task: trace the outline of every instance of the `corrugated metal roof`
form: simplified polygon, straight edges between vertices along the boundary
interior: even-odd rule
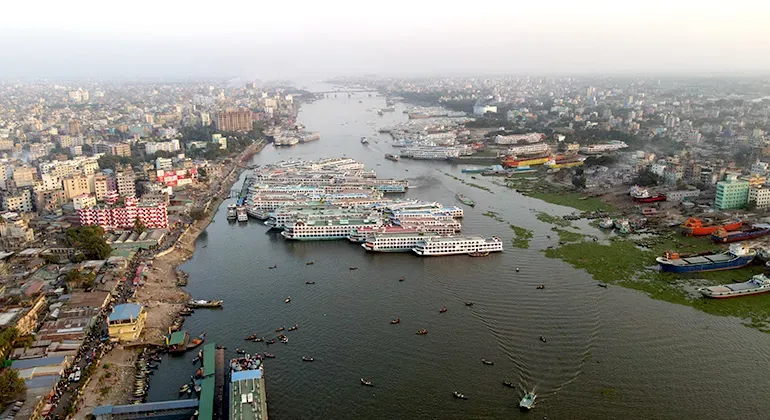
[[[113,310],[113,311],[109,316],[109,322],[132,320],[135,320],[139,315],[142,309],[142,305],[133,303],[128,303],[126,304],[116,305]]]
[[[65,356],[60,356],[58,357],[44,357],[32,359],[20,360],[15,360],[12,364],[12,368],[20,370],[42,366],[55,365],[61,365],[65,360]]]
[[[206,377],[215,374],[215,343],[209,343],[204,346],[203,351],[203,376]]]
[[[149,412],[160,410],[171,410],[188,408],[193,409],[199,406],[199,401],[196,399],[184,399],[182,400],[176,400],[139,404],[123,405],[115,406],[111,405],[99,406],[93,409],[93,414],[96,416],[100,415],[115,414],[113,415],[122,414]]]
[[[213,418],[214,397],[215,391],[215,378],[211,376],[203,379],[201,386],[201,392],[198,411],[199,411],[198,420],[212,420]]]
[[[57,374],[55,375],[48,375],[35,377],[31,379],[25,380],[25,384],[28,389],[43,388],[51,388],[58,382],[61,376]]]
[[[171,345],[175,345],[182,344],[184,341],[186,333],[185,331],[178,331],[171,334],[168,344]]]

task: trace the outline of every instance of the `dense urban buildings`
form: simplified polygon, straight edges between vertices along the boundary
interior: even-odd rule
[[[215,118],[214,118],[216,129],[223,131],[248,131],[252,129],[253,116],[251,111],[247,109],[243,109],[239,110],[229,110],[215,114]]]

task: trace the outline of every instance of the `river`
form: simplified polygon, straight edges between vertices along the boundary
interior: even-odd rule
[[[770,335],[742,326],[738,319],[708,315],[690,308],[652,300],[643,294],[619,287],[599,288],[588,274],[563,262],[545,257],[541,250],[557,241],[549,225],[536,220],[537,210],[560,216],[573,210],[525,197],[478,177],[492,192],[467,186],[443,174],[443,170],[461,178],[460,167],[438,162],[388,161],[382,155],[392,151],[386,135],[375,135],[375,126],[406,120],[399,103],[396,112],[378,116],[375,109],[385,105],[382,97],[361,93],[328,98],[302,106],[298,121],[322,136],[321,141],[278,150],[269,145],[252,160],[259,165],[293,157],[312,158],[346,155],[360,160],[383,177],[408,178],[412,186],[406,196],[457,205],[454,195],[460,191],[476,201],[475,209],[466,208],[463,232],[504,238],[506,252],[480,259],[463,256],[422,258],[409,254],[372,254],[347,241],[290,242],[253,220],[246,224],[227,223],[224,202],[198,240],[194,256],[180,268],[191,274],[187,288],[192,297],[224,299],[224,310],[199,310],[184,323],[191,335],[206,330],[208,340],[227,346],[226,357],[234,357],[236,346],[251,352],[270,351],[278,356],[265,363],[269,416],[275,419],[431,419],[476,418],[629,419],[766,418],[770,405],[760,394],[770,386],[767,373]],[[151,385],[149,401],[177,398],[177,389],[193,373],[192,354],[164,360]],[[496,211],[507,221],[534,231],[530,249],[511,248],[512,231],[505,224],[481,215],[488,210]],[[274,337],[274,329],[299,323],[288,344],[267,345],[243,341],[251,333]],[[520,413],[517,406],[523,389],[536,389],[539,403],[531,413]],[[454,389],[469,396],[466,401],[452,399]],[[376,384],[371,388],[359,385],[362,376]],[[361,135],[374,139],[368,147],[359,143]],[[514,382],[516,390],[502,386],[503,379]],[[314,356],[315,363],[302,363],[302,356]],[[414,335],[419,328],[429,329],[428,336]],[[388,322],[397,316],[403,321],[396,326]],[[494,361],[494,366],[483,365],[482,358]],[[437,312],[445,304],[449,312]]]

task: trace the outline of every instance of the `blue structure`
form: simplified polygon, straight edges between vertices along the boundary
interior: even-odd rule
[[[142,309],[142,305],[137,304],[133,303],[128,303],[126,304],[116,305],[113,310],[108,319],[110,323],[115,322],[133,320],[137,319]]]
[[[116,406],[110,405],[95,407],[93,414],[97,420],[118,419],[135,419],[151,417],[154,419],[190,419],[198,408],[199,402],[196,398],[179,400],[139,404],[124,405]]]

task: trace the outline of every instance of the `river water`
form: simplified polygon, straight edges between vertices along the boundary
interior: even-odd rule
[[[555,242],[549,225],[536,220],[537,210],[560,216],[573,210],[525,197],[480,178],[472,181],[490,187],[491,193],[462,184],[441,171],[461,177],[460,167],[437,162],[387,161],[382,155],[393,151],[386,135],[375,135],[375,127],[407,119],[399,104],[395,113],[378,116],[375,109],[384,106],[384,98],[362,93],[328,98],[303,106],[298,120],[323,138],[317,142],[279,150],[268,145],[252,162],[265,165],[282,159],[348,156],[361,160],[382,177],[408,178],[412,186],[406,196],[457,205],[454,195],[460,191],[477,201],[475,209],[466,208],[463,232],[499,236],[509,245],[513,234],[506,224],[481,215],[488,210],[497,211],[506,221],[535,231],[529,250],[506,247],[506,252],[480,259],[463,256],[422,258],[409,254],[372,254],[346,241],[290,242],[253,220],[246,224],[228,223],[223,202],[209,227],[198,239],[195,255],[180,267],[191,275],[187,289],[194,298],[224,299],[224,310],[198,310],[184,326],[193,335],[205,330],[208,340],[227,346],[226,357],[234,357],[237,346],[251,352],[273,352],[277,357],[265,363],[269,416],[275,419],[430,419],[441,418],[656,419],[768,418],[770,407],[762,392],[770,388],[770,377],[767,373],[770,336],[743,326],[738,319],[707,315],[687,307],[655,301],[638,292],[617,287],[599,288],[589,275],[558,260],[545,258],[541,250]],[[176,390],[193,373],[192,354],[165,360],[152,382],[150,401],[178,398]],[[299,323],[299,330],[287,333],[291,341],[270,346],[243,341],[250,333],[275,337],[275,328]],[[531,413],[520,413],[517,406],[524,388],[538,392],[538,405]],[[452,399],[454,389],[470,398],[464,401]],[[358,143],[362,135],[374,139],[368,147]],[[371,388],[359,385],[362,376],[376,384]],[[502,386],[503,379],[516,383],[516,390]],[[315,363],[302,363],[302,356],[314,356]],[[414,335],[419,328],[429,329],[428,336]],[[403,321],[396,326],[388,322],[397,316]],[[494,361],[494,366],[483,365],[482,358]],[[437,312],[445,304],[449,312]]]

